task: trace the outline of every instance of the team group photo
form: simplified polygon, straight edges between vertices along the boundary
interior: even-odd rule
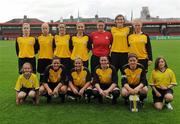
[[[178,46],[180,45],[180,20],[176,19],[153,17],[150,14],[149,8],[146,6],[142,8],[140,18],[135,18],[133,9],[129,18],[123,12],[115,13],[109,18],[101,17],[97,14],[92,18],[81,17],[81,9],[78,9],[77,18],[71,15],[69,19],[65,19],[61,18],[57,21],[44,21],[34,18],[30,18],[25,15],[23,19],[13,19],[5,23],[0,23],[0,63],[1,67],[0,76],[0,85],[1,89],[0,96],[1,115],[0,120],[2,124],[19,123],[60,123],[65,124],[73,123],[86,124],[93,123],[97,124],[120,123],[136,124],[143,123],[161,124],[180,122],[178,118],[180,97],[178,85],[180,71],[180,59]],[[86,2],[81,5],[86,5]]]

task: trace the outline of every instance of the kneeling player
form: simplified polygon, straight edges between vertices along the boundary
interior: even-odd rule
[[[39,102],[39,84],[38,79],[36,75],[32,73],[32,67],[30,63],[24,63],[22,67],[22,74],[19,76],[17,81],[16,84],[15,88],[16,92],[16,104],[18,105],[24,101],[27,96],[31,97],[32,99],[33,97],[33,104],[38,104]]]
[[[171,110],[173,109],[172,105],[170,104],[173,100],[173,90],[172,88],[177,85],[176,78],[175,74],[174,73],[168,66],[165,59],[162,57],[158,57],[155,62],[155,67],[153,71],[152,72],[150,80],[152,88],[152,92],[154,103],[154,107],[159,110],[161,110],[163,107],[165,102],[166,107]],[[164,100],[164,104],[163,102]]]
[[[100,57],[100,65],[96,67],[95,72],[93,78],[93,82],[95,86],[94,90],[93,88],[93,93],[95,97],[97,97],[99,102],[101,103],[103,99],[103,97],[106,97],[111,98],[110,96],[112,95],[112,102],[114,105],[117,101],[118,96],[119,98],[120,92],[120,91],[118,87],[118,79],[116,71],[114,67],[115,66],[110,65],[109,62],[108,57],[106,56],[102,56],[104,57]]]
[[[89,70],[85,67],[83,66],[83,62],[81,58],[76,58],[74,61],[74,66],[75,66],[71,71],[70,75],[69,76],[69,85],[67,94],[70,96],[74,97],[75,99],[80,98],[82,97],[80,96],[87,96],[88,100],[88,102],[90,102],[90,98],[92,93],[92,86],[90,82],[91,80],[91,76]]]
[[[60,64],[60,59],[58,57],[54,57],[52,61],[52,65],[48,66],[45,71],[44,74],[43,84],[46,94],[47,92],[47,103],[51,102],[52,96],[56,97],[57,96],[59,95],[61,98],[61,102],[64,102],[65,98],[65,94],[67,90],[66,75],[65,69],[63,65]],[[41,93],[45,91],[41,91],[40,91]]]
[[[141,104],[139,105],[143,105],[144,104],[144,100],[147,96],[148,89],[147,85],[147,81],[145,71],[142,65],[138,64],[138,59],[136,54],[134,54],[130,53],[128,56],[128,64],[124,66],[123,70],[122,79],[122,91],[121,95],[125,98],[125,102],[126,104],[128,103],[128,99],[129,95],[139,95],[140,102]],[[134,97],[129,97],[132,98],[136,98]]]

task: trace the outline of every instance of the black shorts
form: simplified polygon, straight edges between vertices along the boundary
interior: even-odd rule
[[[138,62],[139,63],[144,66],[145,71],[147,74],[148,70],[148,59],[139,59]]]
[[[156,88],[156,90],[162,95],[159,97],[157,97],[153,89],[152,91],[153,99],[154,103],[159,102],[163,102],[164,96],[168,93],[173,94],[173,90],[171,89],[163,90],[159,88]]]
[[[121,74],[123,71],[123,66],[127,64],[128,62],[128,53],[122,53],[112,52],[111,55],[111,63],[114,67],[115,66],[117,72],[120,68]]]
[[[57,86],[59,83],[48,83],[49,88],[53,91]]]
[[[99,61],[100,57],[93,55],[91,57],[91,75],[93,75],[96,67],[97,66],[100,64]]]
[[[35,57],[31,58],[19,58],[18,60],[19,74],[22,74],[22,68],[23,64],[27,62],[31,64],[33,69],[33,73],[36,73],[36,61]]]
[[[112,84],[99,84],[101,89],[103,90],[107,90],[111,85]],[[119,88],[117,85],[116,88]]]
[[[43,74],[47,66],[51,64],[52,63],[52,59],[38,59],[38,64],[37,71],[41,74],[42,72]]]
[[[23,87],[20,89],[20,93],[21,91],[26,93],[26,97],[28,95],[31,90],[36,91],[32,88],[27,88]]]

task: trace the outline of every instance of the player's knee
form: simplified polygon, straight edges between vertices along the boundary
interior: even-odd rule
[[[148,92],[148,87],[146,86],[142,88],[142,92],[143,94],[147,94]]]
[[[163,108],[163,103],[155,103],[154,106],[157,110],[162,110]]]
[[[26,94],[25,92],[19,92],[18,97],[20,99],[21,99],[25,98]]]
[[[36,94],[35,91],[31,90],[28,95],[29,96],[32,98],[34,98]]]
[[[40,95],[42,95],[45,91],[45,90],[44,86],[40,86],[39,91]]]
[[[60,92],[64,94],[67,92],[67,86],[63,85],[60,89]]]
[[[164,96],[166,101],[169,102],[171,102],[173,99],[173,95],[169,93]]]

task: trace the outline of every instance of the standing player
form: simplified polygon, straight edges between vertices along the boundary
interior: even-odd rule
[[[52,96],[56,97],[57,96],[59,95],[61,98],[61,102],[64,102],[65,98],[65,94],[67,90],[67,85],[65,79],[66,81],[66,72],[64,66],[60,64],[60,59],[58,57],[54,57],[52,61],[52,65],[49,65],[46,69],[44,73],[43,84],[45,91],[40,91],[42,92],[46,92],[47,94],[47,103],[51,102]]]
[[[144,66],[146,73],[148,72],[148,64],[149,66],[152,62],[152,50],[149,36],[148,35],[143,33],[141,29],[142,29],[142,23],[139,21],[134,21],[133,23],[134,29],[134,33],[128,36],[129,51],[130,53],[134,53],[136,54],[138,58],[138,62]]]
[[[122,91],[121,95],[125,98],[125,104],[127,104],[127,102],[129,95],[139,95],[141,105],[145,104],[144,103],[144,100],[147,96],[148,91],[146,75],[144,68],[141,64],[138,64],[138,59],[136,54],[132,53],[130,53],[128,57],[128,64],[124,66],[122,76]]]
[[[71,71],[69,79],[69,86],[67,94],[76,98],[76,99],[81,97],[83,96],[87,96],[88,100],[88,102],[90,102],[90,98],[92,94],[92,86],[90,82],[91,80],[91,76],[89,70],[85,67],[83,66],[83,62],[81,58],[76,58],[74,61],[74,67]]]
[[[55,47],[54,56],[56,56],[60,58],[61,64],[63,64],[65,67],[67,71],[67,74],[69,74],[71,69],[72,69],[72,65],[70,57],[71,57],[71,53],[69,48],[70,40],[70,35],[68,34],[66,34],[66,25],[62,23],[61,23],[58,25],[59,33],[58,35],[55,35]]]
[[[38,66],[37,70],[40,74],[40,82],[41,84],[43,79],[45,68],[52,63],[53,53],[53,37],[50,33],[49,35],[49,27],[48,23],[43,23],[41,27],[42,33],[42,35],[38,37],[38,51],[39,49],[38,54]],[[40,91],[42,91],[41,88],[44,88],[42,87],[44,86],[40,87]]]
[[[72,40],[70,44],[70,47],[72,52],[71,56],[71,60],[74,61],[76,57],[77,58],[78,57],[82,59],[83,61],[83,65],[88,68],[88,61],[89,57],[88,53],[91,48],[91,45],[89,40],[90,40],[89,36],[88,36],[84,34],[85,26],[83,23],[78,23],[76,26],[77,30],[77,34],[74,36],[72,36]]]
[[[93,82],[95,86],[94,90],[93,88],[93,93],[95,97],[97,97],[99,102],[101,103],[103,99],[103,97],[110,97],[110,95],[114,96],[112,98],[112,104],[115,104],[117,101],[118,96],[119,98],[120,92],[120,91],[118,87],[118,77],[115,69],[114,66],[110,65],[109,62],[108,58],[107,56],[103,56],[101,57],[100,58],[100,65],[96,67],[96,68],[94,73]]]
[[[92,48],[91,64],[91,74],[93,74],[96,66],[99,65],[99,60],[101,56],[109,56],[111,44],[112,42],[112,37],[111,33],[104,30],[105,26],[105,23],[102,21],[98,21],[97,26],[97,31],[91,33],[90,38],[91,38]]]
[[[25,98],[28,96],[32,98],[33,100],[33,104],[38,104],[39,102],[39,84],[38,79],[36,75],[32,73],[32,67],[30,63],[25,62],[22,67],[22,74],[19,76],[17,81],[16,84],[15,88],[16,92],[16,104],[18,105],[22,103],[23,101],[24,103]]]
[[[16,41],[16,53],[18,57],[18,61],[19,73],[21,73],[21,70],[22,66],[25,62],[29,62],[32,66],[33,68],[33,72],[36,73],[36,62],[35,55],[37,52],[37,43],[35,39],[35,38],[30,36],[30,24],[26,23],[23,23],[22,28],[22,30],[23,36],[17,38]]]
[[[123,70],[122,69],[125,64],[127,64],[128,60],[128,54],[129,50],[127,41],[127,37],[130,32],[130,28],[129,27],[125,27],[124,25],[125,23],[125,19],[123,15],[117,15],[115,19],[116,27],[112,27],[111,30],[111,32],[113,36],[113,41],[111,49],[111,64],[115,66],[117,73],[120,68],[121,74]]]
[[[154,105],[156,109],[160,110],[162,109],[164,105],[163,101],[164,101],[167,108],[172,110],[173,108],[170,103],[171,102],[173,101],[173,92],[172,88],[177,85],[176,80],[175,74],[174,73],[168,66],[165,59],[162,57],[158,57],[155,61],[155,65],[154,69],[151,74],[150,82],[151,82],[153,98],[154,102]]]

